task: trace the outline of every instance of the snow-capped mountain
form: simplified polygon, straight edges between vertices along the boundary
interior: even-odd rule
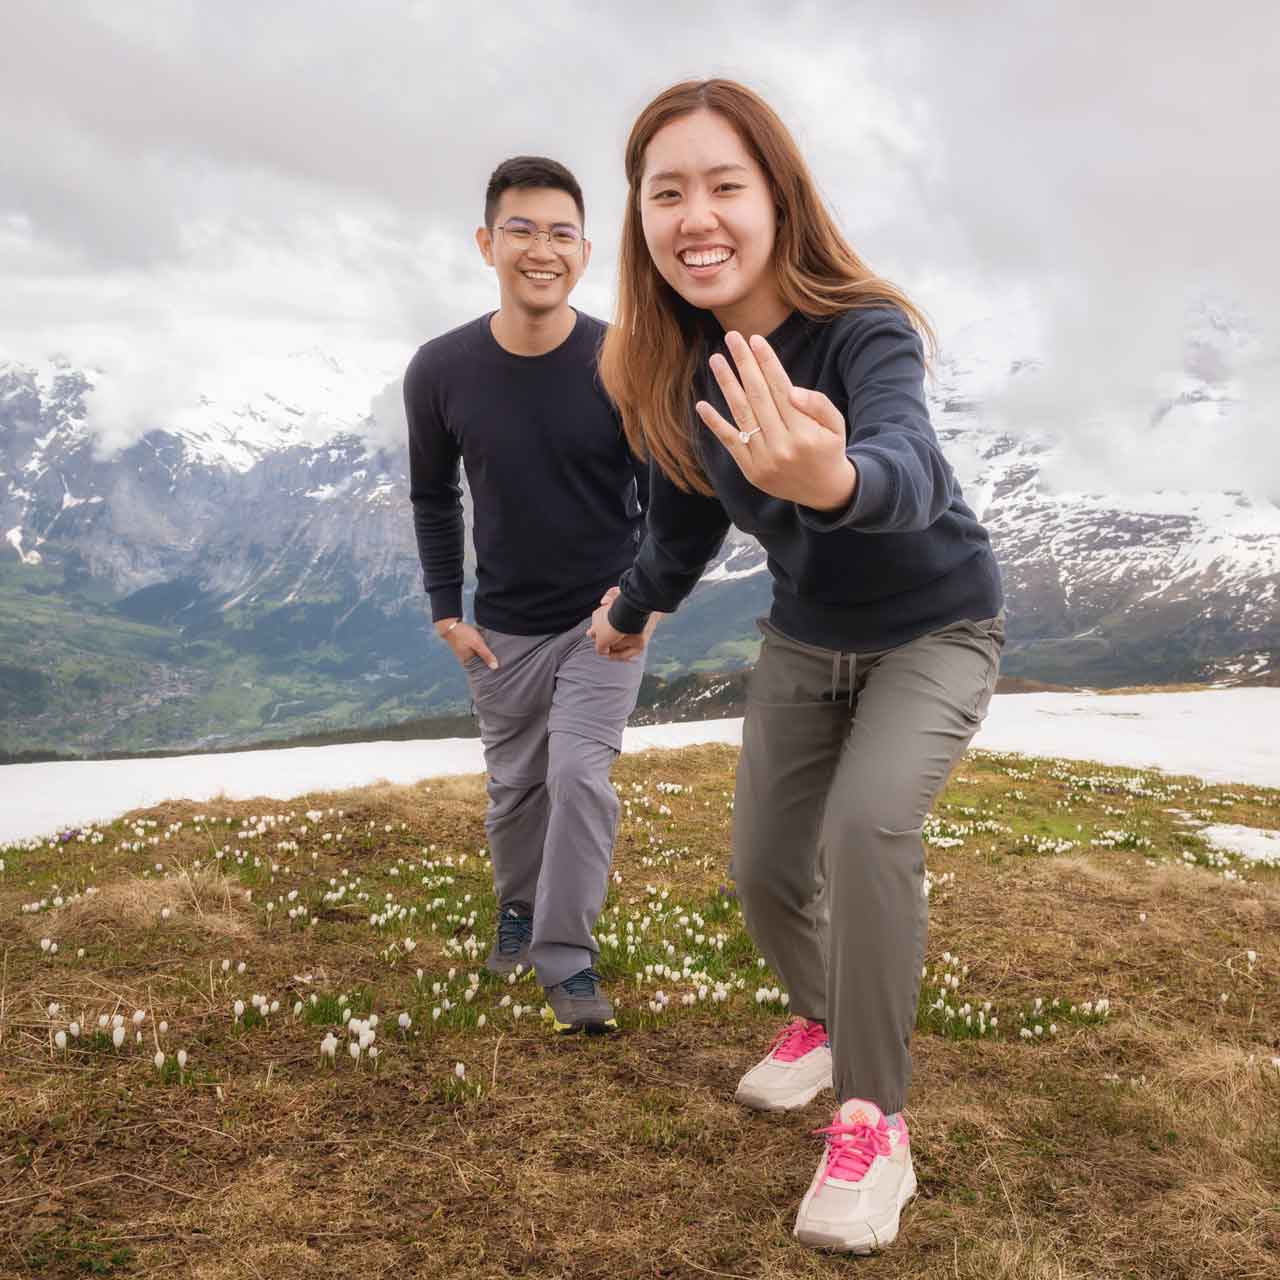
[[[126,447],[104,457],[99,417],[112,406],[110,376],[55,360],[37,367],[0,362],[0,702],[5,728],[0,750],[62,746],[95,749],[232,741],[466,707],[465,685],[450,656],[428,634],[408,504],[402,427],[372,421],[369,405],[388,379],[310,350],[229,386],[197,393]],[[1001,431],[987,398],[1037,367],[1017,354],[1017,335],[1002,342],[986,332],[969,344],[980,356],[942,353],[930,389],[934,424],[971,504],[989,526],[1005,576],[1009,616],[1006,672],[1057,682],[1108,684],[1277,676],[1280,665],[1280,508],[1236,493],[1168,491],[1120,495],[1052,487],[1061,443],[1048,436]],[[658,630],[649,671],[662,676],[741,668],[754,650],[753,618],[768,608],[768,580],[759,546],[735,534],[688,603]],[[1186,375],[1151,412],[1154,420],[1180,402],[1209,407],[1232,392],[1209,372]]]

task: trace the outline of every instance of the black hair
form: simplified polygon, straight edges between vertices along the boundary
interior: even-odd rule
[[[488,182],[485,197],[484,221],[485,227],[492,227],[498,204],[504,191],[514,188],[520,189],[543,188],[563,191],[573,198],[581,221],[585,224],[585,209],[580,185],[567,167],[549,158],[536,156],[518,156],[503,161],[493,172]]]

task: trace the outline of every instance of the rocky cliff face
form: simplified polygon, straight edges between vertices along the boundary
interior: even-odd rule
[[[402,449],[369,449],[367,424],[351,406],[360,401],[333,360],[308,352],[314,370],[290,368],[288,381],[324,402],[266,390],[242,403],[199,402],[178,422],[154,429],[118,454],[99,456],[85,418],[94,373],[54,362],[38,368],[0,364],[0,696],[6,730],[0,748],[164,746],[223,741],[466,707],[466,688],[450,656],[428,636],[407,497],[407,459]],[[934,423],[968,497],[991,531],[1009,594],[1008,672],[1055,682],[1106,684],[1276,677],[1280,669],[1280,509],[1236,493],[1108,494],[1051,492],[1043,480],[1053,441],[1001,434],[988,425],[965,365],[942,360],[932,394]],[[665,676],[742,667],[754,651],[753,617],[767,608],[768,581],[759,547],[732,536],[693,598],[659,630],[649,668]]]

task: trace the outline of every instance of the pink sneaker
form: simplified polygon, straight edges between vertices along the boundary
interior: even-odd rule
[[[784,1027],[774,1039],[767,1054],[741,1078],[735,1095],[738,1102],[758,1110],[777,1112],[803,1107],[823,1090],[832,1088],[832,1058],[827,1031],[824,1024],[798,1017]]]
[[[826,1148],[796,1217],[795,1236],[804,1243],[821,1248],[864,1254],[886,1248],[898,1235],[901,1211],[917,1190],[917,1182],[911,1159],[908,1129],[900,1115],[890,1123],[873,1103],[853,1098],[842,1105],[830,1126],[815,1132],[826,1137]]]

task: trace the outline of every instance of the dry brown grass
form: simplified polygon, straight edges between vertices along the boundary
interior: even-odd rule
[[[931,867],[957,879],[934,893],[930,964],[947,948],[970,964],[969,999],[994,999],[1010,1021],[1036,997],[1111,998],[1113,1018],[1034,1045],[918,1034],[910,1120],[921,1191],[892,1250],[858,1263],[798,1247],[789,1228],[819,1151],[808,1132],[828,1119],[828,1099],[788,1117],[747,1114],[731,1101],[739,1072],[759,1054],[774,1025],[749,999],[648,1018],[633,983],[618,984],[626,1031],[605,1041],[556,1041],[534,1019],[446,1029],[403,1045],[388,1029],[380,1070],[321,1067],[314,1048],[323,1030],[278,1017],[267,1027],[234,1031],[226,1006],[234,995],[372,989],[383,1017],[412,1004],[411,969],[381,958],[386,937],[367,929],[364,907],[328,910],[315,928],[298,931],[267,920],[261,902],[314,871],[322,881],[349,866],[379,895],[389,868],[429,847],[473,854],[483,843],[483,783],[474,777],[281,801],[165,806],[146,816],[187,826],[158,853],[94,851],[99,893],[59,912],[22,917],[18,904],[86,879],[71,847],[24,854],[0,885],[0,1276],[189,1275],[205,1280],[535,1276],[595,1280],[876,1276],[960,1280],[1275,1280],[1280,1243],[1280,1049],[1280,876],[1259,872],[1246,885],[1130,852],[1089,849],[1087,832],[1123,825],[1149,834],[1155,859],[1179,854],[1186,836],[1162,802],[1103,792],[1060,809],[1068,788],[1046,774],[1011,782],[999,758],[970,757],[943,803],[983,807],[1013,829],[933,853]],[[616,773],[622,795],[667,802],[671,818],[637,803],[619,835],[616,902],[625,909],[646,909],[648,883],[686,904],[709,904],[724,879],[733,752],[710,747],[624,758]],[[266,870],[207,863],[245,815],[343,808],[350,839],[340,850],[308,833],[273,885]],[[144,1048],[49,1051],[48,1001],[79,1011],[150,1009]],[[162,1083],[149,1061],[158,1017],[198,1065],[186,1082]],[[1022,834],[1075,830],[1086,832],[1071,854],[1034,857],[1016,842]],[[1256,791],[1227,808],[1233,820],[1280,825],[1276,796]],[[488,864],[472,858],[456,879],[485,913]],[[416,961],[442,978],[449,928],[421,941]],[[479,1098],[449,1093],[454,1060],[484,1086]],[[190,826],[199,811],[237,820],[202,834]],[[693,784],[692,794],[656,797],[657,779]],[[226,956],[250,962],[243,980],[220,978]],[[55,961],[39,953],[39,936],[61,939]],[[140,878],[158,860],[165,878]]]
[[[245,914],[249,899],[243,886],[212,868],[177,867],[171,875],[158,879],[127,878],[111,882],[69,904],[58,913],[59,930],[87,942],[127,936],[155,928],[162,922],[162,910],[186,913],[194,926],[214,940],[245,941],[256,935],[256,924]],[[36,915],[25,922],[28,935],[34,938],[42,937],[48,922]]]

